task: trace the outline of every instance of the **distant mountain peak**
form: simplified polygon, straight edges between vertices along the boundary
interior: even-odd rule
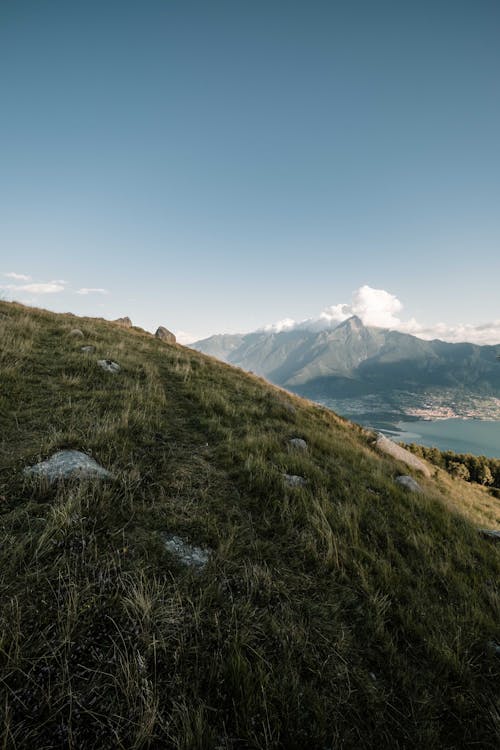
[[[357,315],[353,315],[341,323],[340,326],[348,327],[354,330],[359,330],[365,327],[361,319]]]
[[[500,391],[500,370],[492,347],[426,341],[405,333],[392,331],[378,326],[367,326],[354,314],[332,329],[316,331],[299,328],[277,334],[264,331],[235,337],[235,346],[229,346],[230,342],[217,337],[195,344],[195,348],[267,378],[277,384],[313,398],[318,394],[323,398],[349,397],[364,394],[400,391],[411,392],[441,389],[498,398]]]

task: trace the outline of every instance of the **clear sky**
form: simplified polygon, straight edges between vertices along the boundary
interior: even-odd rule
[[[344,0],[279,0],[96,0],[0,0],[0,294],[52,309],[109,317],[127,315],[148,329],[160,324],[199,337],[222,331],[247,331],[287,317],[299,320],[317,316],[325,307],[352,302],[352,293],[361,287],[388,291],[404,304],[400,319],[415,318],[421,324],[487,324],[500,318],[500,3],[496,0]]]

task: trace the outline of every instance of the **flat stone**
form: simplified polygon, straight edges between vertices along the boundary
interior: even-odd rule
[[[104,370],[115,374],[119,372],[121,368],[119,364],[113,361],[108,359],[98,360],[97,364]]]
[[[422,493],[423,491],[421,487],[418,483],[413,477],[406,475],[401,475],[396,478],[395,482],[400,485],[412,492]]]
[[[293,438],[289,440],[289,444],[291,448],[300,451],[307,451],[308,446],[307,445],[306,441],[300,438]]]
[[[479,529],[479,533],[486,538],[491,540],[495,542],[500,542],[500,530],[486,529]]]
[[[166,328],[162,326],[159,326],[155,333],[155,337],[160,339],[166,343],[172,344],[176,343],[176,339],[175,335]]]
[[[69,333],[70,336],[77,338],[83,338],[84,336],[83,332],[79,329],[72,329]]]
[[[406,449],[398,445],[384,435],[379,433],[377,437],[376,446],[382,452],[404,463],[408,466],[420,472],[427,477],[431,477],[431,472],[427,464]]]
[[[81,346],[81,351],[85,353],[91,353],[95,351],[95,347],[91,345]]]
[[[74,478],[82,479],[89,478],[95,478],[108,479],[114,477],[111,473],[98,464],[95,460],[83,452],[75,450],[63,450],[55,453],[48,459],[37,464],[31,467],[26,467],[23,472],[26,476],[37,477],[44,477],[51,482],[55,482],[59,479]]]
[[[193,546],[184,541],[181,537],[173,535],[167,535],[163,537],[166,549],[170,552],[184,565],[200,569],[204,569],[210,558],[210,551],[196,546]]]
[[[285,482],[287,486],[295,488],[304,486],[306,484],[306,480],[304,477],[297,475],[291,475],[284,473],[283,476]]]

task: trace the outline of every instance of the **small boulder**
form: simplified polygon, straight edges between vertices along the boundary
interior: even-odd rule
[[[63,450],[55,453],[49,458],[31,467],[26,467],[23,472],[25,476],[36,477],[44,477],[50,482],[54,482],[60,479],[82,479],[91,478],[110,479],[113,475],[101,466],[92,458],[83,452],[75,450]]]
[[[495,656],[500,656],[500,645],[496,642],[492,640],[486,643],[486,647],[487,653],[488,653]]]
[[[85,353],[93,353],[95,350],[95,346],[90,345],[86,345],[81,347],[81,351]]]
[[[294,405],[287,399],[280,394],[272,399],[272,404],[277,405],[283,409],[286,413],[292,416],[296,414],[296,409]]]
[[[132,323],[131,319],[127,316],[121,318],[119,318],[113,321],[115,323],[123,327],[129,328],[132,327]]]
[[[406,475],[401,475],[396,478],[395,482],[401,486],[412,492],[422,493],[423,491],[421,487],[415,479],[410,476]]]
[[[162,326],[159,326],[155,333],[155,337],[167,343],[172,344],[176,343],[176,339],[175,335],[166,328]]]
[[[289,440],[289,445],[291,449],[299,451],[307,451],[308,446],[305,440],[301,438],[293,438]]]
[[[295,488],[304,486],[306,484],[306,480],[304,477],[296,475],[291,475],[284,473],[283,476],[286,485],[289,487]]]
[[[114,361],[107,359],[102,360],[98,360],[97,364],[105,371],[110,372],[114,374],[118,373],[121,369],[120,365]]]
[[[83,338],[84,336],[83,332],[79,329],[72,329],[69,333],[70,336],[77,338]]]
[[[190,545],[181,538],[174,535],[166,535],[164,538],[164,543],[167,550],[171,553],[184,565],[202,570],[210,560],[210,551],[199,547]]]
[[[484,537],[494,542],[500,542],[500,530],[486,529],[479,529],[479,533]]]
[[[408,450],[398,445],[379,432],[376,442],[376,447],[382,452],[400,461],[410,467],[420,472],[427,477],[431,477],[431,472],[427,464]]]

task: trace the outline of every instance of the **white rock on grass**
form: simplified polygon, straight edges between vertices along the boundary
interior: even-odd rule
[[[108,359],[98,360],[97,364],[104,370],[115,374],[119,372],[121,368],[119,364],[113,361]]]
[[[81,347],[81,351],[85,353],[93,353],[95,350],[95,346],[90,345],[86,345]]]
[[[307,445],[306,441],[300,438],[293,438],[289,440],[289,444],[291,448],[300,451],[307,451]]]
[[[285,482],[287,486],[295,488],[304,486],[307,483],[304,477],[297,475],[291,475],[284,473],[283,476]]]
[[[479,533],[486,538],[491,540],[495,542],[500,542],[500,530],[486,529],[479,529]]]
[[[396,478],[395,482],[400,485],[412,492],[422,493],[423,491],[421,487],[415,479],[410,476],[406,475],[401,475]]]
[[[60,479],[71,479],[75,478],[80,479],[92,478],[109,479],[113,477],[111,473],[98,464],[95,460],[83,452],[75,450],[63,450],[55,453],[50,458],[31,467],[26,467],[23,472],[26,476],[46,478],[50,482],[54,482]]]
[[[204,569],[210,558],[210,551],[199,547],[190,545],[181,538],[174,535],[164,535],[165,548],[170,552],[184,565],[200,569]]]
[[[376,447],[382,452],[404,463],[414,469],[420,472],[427,477],[431,477],[431,472],[426,463],[409,451],[395,443],[382,434],[377,435]]]
[[[83,332],[79,329],[72,329],[69,333],[70,336],[77,338],[83,338],[84,336]]]

